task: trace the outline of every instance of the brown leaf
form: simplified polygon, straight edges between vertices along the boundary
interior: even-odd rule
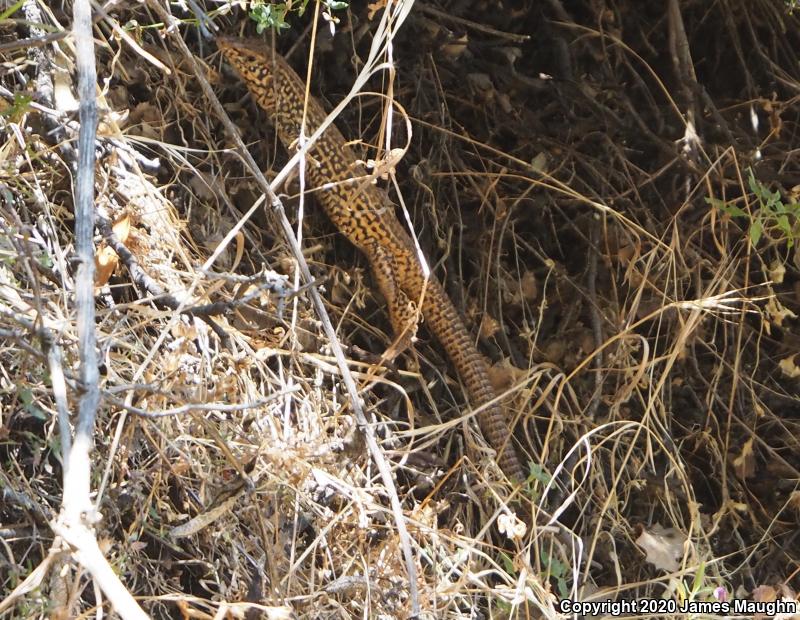
[[[784,376],[793,379],[800,377],[800,367],[798,367],[795,361],[795,355],[792,355],[779,361],[778,365]]]
[[[529,302],[535,301],[538,297],[538,283],[533,271],[527,270],[523,274],[520,284],[521,291],[524,299]]]
[[[778,597],[778,592],[771,586],[763,585],[755,587],[752,593],[752,598],[754,602],[774,602]],[[765,616],[766,615],[758,613],[754,615],[754,620],[764,620]]]
[[[379,11],[385,8],[387,0],[376,0],[368,5],[368,20],[372,21],[377,13]]]
[[[673,572],[679,569],[684,550],[685,535],[673,528],[666,529],[656,522],[648,532],[645,528],[635,542],[646,554],[646,560],[657,568],[669,572]]]
[[[789,495],[788,506],[793,509],[796,515],[800,516],[800,491],[794,491]]]
[[[499,322],[487,313],[483,317],[480,328],[480,333],[482,338],[491,338],[499,331],[500,327]]]
[[[770,297],[766,305],[766,309],[773,324],[781,328],[783,322],[786,318],[790,318],[794,319],[798,316],[796,314],[784,306],[774,297]]]
[[[503,392],[524,378],[527,372],[512,365],[508,359],[504,360],[489,367],[488,371],[490,382],[497,393]]]
[[[736,472],[740,479],[744,480],[754,475],[756,468],[754,451],[753,450],[753,438],[751,438],[745,442],[739,455],[732,461]]]
[[[546,343],[542,349],[543,359],[558,366],[563,362],[567,347],[565,342],[560,339],[555,339]]]
[[[108,282],[118,263],[118,258],[113,249],[105,245],[101,245],[98,249],[95,255],[95,286],[99,288],[105,286]]]
[[[115,251],[103,243],[98,249],[95,256],[95,287],[101,287],[105,286],[116,268],[118,263],[118,258]],[[117,238],[123,243],[127,241],[131,229],[129,216],[126,215],[112,225],[112,229]]]

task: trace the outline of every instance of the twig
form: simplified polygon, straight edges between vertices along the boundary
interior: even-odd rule
[[[151,419],[156,419],[200,411],[234,412],[261,407],[277,399],[286,396],[287,394],[299,391],[299,386],[271,394],[266,398],[250,403],[241,403],[237,404],[223,403],[191,403],[165,410],[153,412],[129,405],[120,399],[112,397],[107,397],[116,406],[138,416]]]
[[[78,420],[75,433],[75,443],[65,463],[64,476],[64,516],[69,522],[80,523],[82,512],[91,512],[89,458],[92,432],[99,403],[98,374],[95,329],[94,288],[94,256],[92,239],[94,228],[94,188],[95,138],[98,119],[96,100],[96,75],[91,28],[91,13],[87,0],[77,0],[74,5],[74,33],[76,41],[76,63],[78,71],[78,92],[80,97],[77,175],[75,186],[75,241],[77,260],[76,293],[76,324],[79,344],[80,378],[84,391],[79,402]],[[70,432],[62,428],[62,435]]]
[[[593,217],[591,224],[591,240],[587,278],[587,284],[589,300],[589,309],[591,326],[596,353],[593,364],[595,371],[594,378],[595,388],[588,411],[589,419],[595,419],[601,401],[603,381],[602,375],[603,361],[603,353],[602,348],[603,338],[602,321],[599,314],[599,308],[597,294],[597,273],[601,222],[599,217]]]
[[[61,440],[61,447],[62,455],[68,455],[71,451],[71,434],[69,430],[69,412],[67,398],[67,388],[62,363],[63,357],[61,347],[51,333],[47,331],[48,338],[42,340],[47,355],[48,367],[50,372],[53,394],[56,404]]]
[[[168,292],[154,279],[145,272],[134,255],[116,235],[107,217],[97,214],[97,225],[107,244],[117,255],[128,271],[135,286],[144,293],[151,296],[157,305],[189,316],[194,316],[206,322],[218,336],[224,348],[230,346],[230,338],[223,328],[210,317],[226,314],[260,296],[264,290],[269,290],[278,296],[277,307],[277,315],[281,316],[286,301],[302,291],[305,287],[291,292],[286,276],[265,269],[255,275],[238,279],[246,283],[259,282],[256,290],[243,296],[230,300],[223,300],[201,305],[187,306],[176,297]]]
[[[78,263],[76,282],[76,324],[79,344],[80,374],[83,389],[78,406],[78,419],[72,447],[64,462],[62,512],[52,524],[53,531],[71,547],[73,557],[87,569],[123,619],[142,620],[148,617],[121,582],[101,551],[93,531],[96,514],[90,496],[90,456],[92,437],[99,401],[99,377],[96,348],[94,294],[94,260],[92,239],[94,227],[94,189],[95,139],[97,123],[96,74],[89,0],[76,0],[73,6],[74,31],[78,77],[79,111],[78,165],[75,192],[75,240]],[[62,437],[69,436],[70,429],[62,426],[60,430]]]
[[[436,18],[463,26],[466,28],[481,32],[518,43],[524,43],[531,39],[530,35],[523,35],[501,31],[481,23],[459,17],[449,12],[445,12],[423,3],[418,3],[417,7],[422,13],[426,13]]]
[[[191,308],[187,308],[175,297],[164,290],[159,283],[149,276],[139,264],[135,256],[116,236],[108,219],[98,214],[97,219],[97,225],[106,242],[114,251],[126,267],[135,285],[139,290],[152,296],[154,301],[161,306],[178,312],[196,316],[208,324],[215,333],[219,337],[223,347],[229,348],[230,338],[223,328],[210,318],[211,312],[193,312]]]
[[[23,7],[25,18],[31,25],[30,30],[31,38],[7,44],[0,45],[0,53],[9,45],[11,50],[20,47],[27,50],[27,56],[36,68],[34,100],[49,108],[55,108],[55,90],[52,75],[52,63],[49,51],[45,46],[66,36],[68,32],[62,32],[47,34],[40,28],[33,25],[43,23],[41,8],[34,0],[26,1]],[[70,153],[74,148],[71,141],[67,139],[66,126],[50,115],[43,115],[43,122],[57,144],[61,144],[64,151]]]
[[[6,52],[21,49],[27,49],[43,47],[53,42],[66,38],[68,32],[57,32],[39,36],[17,40],[0,44],[0,52]]]
[[[53,513],[50,507],[47,503],[39,503],[35,501],[25,493],[14,489],[11,482],[4,474],[0,474],[0,486],[2,486],[2,493],[0,493],[0,499],[4,504],[9,506],[14,505],[18,506],[25,510],[30,512],[37,524],[46,525],[53,517]]]

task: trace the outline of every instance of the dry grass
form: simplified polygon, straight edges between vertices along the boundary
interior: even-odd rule
[[[528,487],[515,490],[503,481],[445,357],[423,328],[416,349],[390,362],[381,357],[393,338],[363,258],[342,241],[311,200],[298,205],[296,175],[281,190],[304,248],[394,478],[409,533],[423,618],[554,617],[562,597],[588,601],[635,599],[712,600],[720,587],[732,598],[797,597],[799,485],[797,383],[798,246],[793,212],[784,227],[765,191],[777,191],[782,206],[797,201],[798,22],[780,2],[675,3],[636,11],[632,2],[576,3],[568,11],[555,0],[515,14],[465,2],[457,12],[416,5],[401,29],[378,34],[398,63],[395,83],[383,72],[362,88],[387,95],[355,97],[337,121],[345,134],[364,140],[364,159],[380,159],[392,99],[392,146],[406,145],[405,117],[414,129],[407,152],[397,167],[393,197],[413,224],[424,250],[494,363],[492,374],[532,466]],[[95,206],[158,289],[142,291],[99,233],[97,259],[111,262],[96,295],[102,402],[96,427],[92,485],[102,518],[96,535],[122,581],[152,617],[405,618],[411,610],[408,577],[386,488],[368,454],[328,344],[305,289],[284,299],[279,292],[300,286],[295,260],[198,82],[207,78],[262,169],[278,172],[286,160],[263,116],[188,18],[178,29],[203,67],[199,76],[146,5],[98,16],[95,27],[103,116],[99,132]],[[2,26],[0,222],[0,592],[10,593],[28,577],[36,588],[0,606],[1,617],[73,617],[97,613],[98,590],[54,543],[49,523],[60,510],[62,484],[52,341],[60,345],[70,411],[79,395],[74,308],[70,45],[65,39],[42,50],[53,66],[34,67],[29,51],[11,44],[27,34],[25,22]],[[326,26],[310,35],[310,12],[276,42],[302,68],[312,35],[318,40],[311,91],[336,104],[350,89],[383,14],[358,7],[343,13],[332,41]],[[214,20],[227,34],[250,28],[244,13],[228,5]],[[175,309],[221,304],[213,323]],[[58,31],[70,18],[54,10],[41,17]],[[55,79],[55,98],[42,101],[43,74]],[[511,513],[528,522],[524,532],[508,535]],[[755,244],[753,224],[766,228]]]

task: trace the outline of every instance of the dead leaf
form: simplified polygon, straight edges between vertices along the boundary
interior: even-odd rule
[[[769,266],[768,274],[769,278],[773,283],[778,284],[783,283],[786,270],[785,265],[779,259],[775,259]]]
[[[500,362],[489,367],[488,372],[490,382],[496,393],[502,393],[525,377],[526,371],[512,365],[510,361],[506,358]]]
[[[489,93],[494,90],[493,83],[490,76],[488,74],[480,72],[467,73],[467,82],[474,90],[483,92],[484,93]]]
[[[98,249],[95,256],[95,286],[99,288],[106,285],[117,266],[118,262],[118,257],[115,251],[103,243]],[[126,242],[130,234],[130,219],[128,215],[125,216],[113,224],[112,229],[115,235],[122,244]]]
[[[679,561],[683,556],[686,536],[674,528],[667,529],[657,523],[652,526],[650,532],[644,529],[635,542],[646,554],[646,560],[657,568],[669,572],[673,572],[679,569],[680,565]]]
[[[617,259],[622,266],[628,266],[633,261],[637,261],[641,253],[641,244],[625,243],[618,248],[617,253]]]
[[[766,305],[766,309],[772,321],[776,326],[781,327],[785,318],[797,318],[796,314],[784,306],[773,296],[768,301]]]
[[[751,438],[745,442],[739,455],[732,461],[736,472],[740,479],[744,480],[754,475],[756,469],[755,464],[755,457],[753,449],[753,438]]]
[[[500,326],[499,322],[486,312],[482,319],[480,327],[480,333],[482,338],[491,338],[500,330]]]
[[[177,322],[171,329],[171,334],[176,338],[184,338],[190,340],[194,340],[198,338],[198,332],[194,323]]]
[[[538,283],[533,271],[526,270],[523,274],[520,284],[521,291],[524,299],[529,302],[532,302],[536,300],[538,296]]]
[[[466,33],[457,38],[454,38],[441,48],[442,53],[450,59],[455,60],[459,58],[467,48],[469,40]]]
[[[513,514],[502,514],[497,518],[498,529],[501,534],[505,534],[509,539],[516,540],[521,540],[524,536],[527,530],[527,525]]]
[[[755,602],[774,602],[778,597],[778,593],[776,589],[771,586],[765,585],[755,587],[752,593],[752,600]],[[765,614],[754,614],[754,620],[764,620]]]
[[[783,125],[781,114],[781,106],[776,106],[772,104],[773,103],[768,101],[763,104],[764,111],[768,113],[769,117],[771,133],[775,135],[776,138],[780,136]]]
[[[52,68],[53,80],[53,92],[55,107],[59,112],[72,112],[78,109],[78,101],[73,92],[72,74],[75,67],[66,54],[53,54],[51,61],[54,65]]]
[[[406,151],[402,148],[394,148],[385,154],[384,158],[378,160],[372,159],[368,159],[364,164],[367,169],[372,170],[374,176],[383,180],[388,180],[389,176],[394,174],[396,169],[397,164],[401,161]]]
[[[103,554],[107,554],[114,548],[114,542],[111,538],[103,537],[98,540],[98,546],[100,550]]]
[[[796,353],[779,361],[778,365],[784,376],[793,379],[800,377],[800,369],[795,362]]]
[[[796,515],[800,516],[800,491],[794,491],[789,495],[788,506],[793,509]]]
[[[566,343],[560,339],[555,339],[546,343],[542,349],[543,359],[556,365],[559,366],[563,360],[567,349]]]
[[[578,330],[575,338],[573,342],[579,343],[578,349],[584,356],[596,350],[596,343],[594,333],[589,328],[584,328],[579,330]]]
[[[539,152],[531,161],[531,168],[535,171],[541,173],[548,173],[548,155],[544,152]]]
[[[377,13],[377,12],[386,7],[387,0],[376,0],[368,5],[368,21],[372,21]]]
[[[97,249],[95,256],[95,286],[99,288],[106,285],[117,266],[118,262],[117,254],[109,246],[103,245]]]
[[[112,227],[112,230],[121,243],[126,243],[129,237],[131,229],[130,216],[125,215],[114,223]]]

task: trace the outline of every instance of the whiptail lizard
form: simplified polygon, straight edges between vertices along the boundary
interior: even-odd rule
[[[487,368],[459,314],[439,282],[433,275],[426,279],[412,240],[395,215],[393,206],[377,187],[339,130],[332,123],[309,149],[305,171],[308,185],[319,189],[315,196],[339,230],[367,256],[380,290],[387,302],[390,321],[402,347],[407,345],[415,332],[418,317],[415,309],[421,298],[423,317],[452,360],[467,389],[473,407],[485,405],[478,415],[479,426],[490,444],[497,452],[500,468],[513,481],[520,482],[525,479],[524,471],[511,443],[509,426],[499,403],[486,404],[497,397],[489,379]],[[283,58],[274,53],[264,44],[244,39],[219,38],[216,45],[241,77],[257,102],[272,118],[280,140],[289,150],[299,137],[305,108],[305,135],[310,135],[322,125],[327,115],[321,105],[311,96],[306,103],[305,83]]]

